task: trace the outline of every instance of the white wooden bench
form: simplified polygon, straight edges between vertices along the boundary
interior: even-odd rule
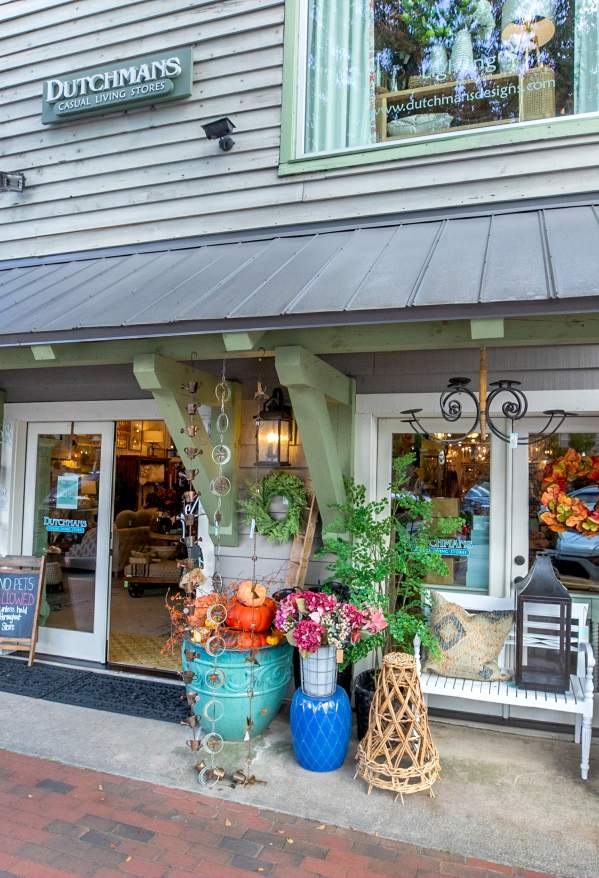
[[[593,708],[593,669],[595,661],[590,643],[587,622],[588,604],[572,604],[571,648],[576,654],[576,673],[571,675],[571,686],[567,693],[551,693],[518,688],[514,682],[487,682],[465,679],[444,677],[432,672],[421,672],[420,641],[415,639],[415,653],[423,694],[521,707],[536,710],[550,710],[573,714],[575,719],[574,741],[581,744],[581,776],[584,781],[588,778]],[[514,601],[510,598],[501,598],[463,593],[444,592],[442,596],[472,612],[488,612],[498,610],[514,610]],[[513,673],[515,650],[515,632],[513,628],[498,659],[500,669]],[[547,648],[556,648],[557,637],[546,636],[542,645]]]

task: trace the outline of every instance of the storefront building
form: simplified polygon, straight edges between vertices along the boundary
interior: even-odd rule
[[[415,481],[444,514],[463,515],[468,528],[447,551],[448,574],[437,587],[508,596],[540,548],[552,548],[578,599],[591,603],[595,645],[599,622],[595,542],[548,534],[538,524],[540,475],[546,462],[570,445],[587,454],[599,452],[599,227],[597,222],[599,95],[593,76],[599,50],[599,17],[583,2],[521,11],[512,3],[479,2],[476,20],[437,22],[434,40],[377,1],[247,0],[227,3],[86,3],[73,21],[71,4],[5,3],[2,11],[1,170],[6,176],[0,198],[0,385],[4,391],[0,552],[14,555],[49,551],[53,559],[39,650],[50,655],[117,666],[173,670],[158,648],[168,634],[162,607],[164,590],[176,580],[176,540],[163,520],[178,507],[181,470],[193,468],[208,513],[216,436],[214,386],[224,367],[233,384],[230,477],[223,529],[224,573],[233,580],[249,575],[249,537],[237,512],[237,496],[257,473],[254,423],[257,384],[286,389],[298,429],[289,450],[291,467],[315,492],[324,524],[332,522],[350,473],[376,498],[386,493],[394,454],[416,451]],[[450,425],[440,415],[439,394],[454,375],[468,377],[475,392],[484,377],[522,382],[529,406],[519,436],[538,431],[549,408],[572,412],[554,435],[516,447],[480,432],[441,451],[437,439],[468,430],[468,413]],[[282,580],[289,551],[259,540],[259,576]],[[196,436],[186,436],[183,386],[197,379],[202,414]],[[136,582],[131,559],[147,565],[150,547],[153,583]],[[430,436],[418,436],[403,413],[416,408]],[[208,140],[202,126],[224,117],[233,123]],[[313,561],[307,579],[323,579],[324,563]],[[210,564],[210,533],[206,524],[205,549]]]

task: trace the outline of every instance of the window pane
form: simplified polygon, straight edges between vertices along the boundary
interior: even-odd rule
[[[94,626],[95,576],[97,558],[97,532],[98,492],[101,457],[101,436],[86,434],[65,435],[45,434],[38,437],[33,552],[38,557],[47,552],[46,594],[49,613],[46,618],[42,611],[42,623],[47,627],[92,633]]]
[[[599,4],[594,0],[447,0],[402,0],[402,4],[385,0],[308,0],[308,22],[305,118],[305,153],[360,147],[374,143],[599,111]]]
[[[562,577],[567,577],[564,584],[582,587],[594,581],[599,588],[599,536],[586,536],[571,527],[562,532],[557,532],[539,520],[539,516],[548,508],[542,505],[543,476],[550,464],[559,459],[571,448],[585,458],[599,454],[599,433],[559,433],[529,445],[529,560],[532,565],[538,551],[550,551],[554,553],[554,564]],[[573,501],[579,501],[591,511],[599,500],[599,486],[584,478],[572,478],[564,487],[564,493]]]
[[[433,584],[458,586],[464,588],[488,590],[489,566],[490,498],[490,442],[475,434],[465,441],[444,447],[412,434],[393,434],[393,458],[413,451],[417,456],[408,489],[430,500],[434,517],[457,516],[463,519],[463,527],[448,540],[436,541],[435,548],[442,556],[447,568],[447,576],[430,579]],[[443,434],[445,438],[450,438],[450,434]]]

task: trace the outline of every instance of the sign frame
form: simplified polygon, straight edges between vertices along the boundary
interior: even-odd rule
[[[31,638],[0,636],[0,649],[9,649],[13,651],[23,651],[28,652],[28,667],[32,666],[34,659],[38,636],[39,622],[39,613],[42,596],[46,583],[46,554],[40,559],[24,556],[12,556],[0,557],[0,576],[3,572],[10,573],[35,574],[38,579],[38,584],[33,617]]]
[[[191,44],[183,47],[154,52],[94,67],[81,69],[45,79],[43,83],[41,124],[63,124],[103,114],[121,112],[138,107],[183,99],[191,96],[193,85],[193,49]]]

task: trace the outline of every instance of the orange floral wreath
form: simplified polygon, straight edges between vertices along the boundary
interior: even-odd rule
[[[581,500],[566,494],[568,482],[577,479],[585,479],[590,482],[599,483],[599,456],[583,456],[570,447],[563,457],[547,465],[543,474],[541,504],[546,510],[539,514],[539,519],[554,532],[572,531],[590,537],[599,535],[599,501],[591,511]]]

